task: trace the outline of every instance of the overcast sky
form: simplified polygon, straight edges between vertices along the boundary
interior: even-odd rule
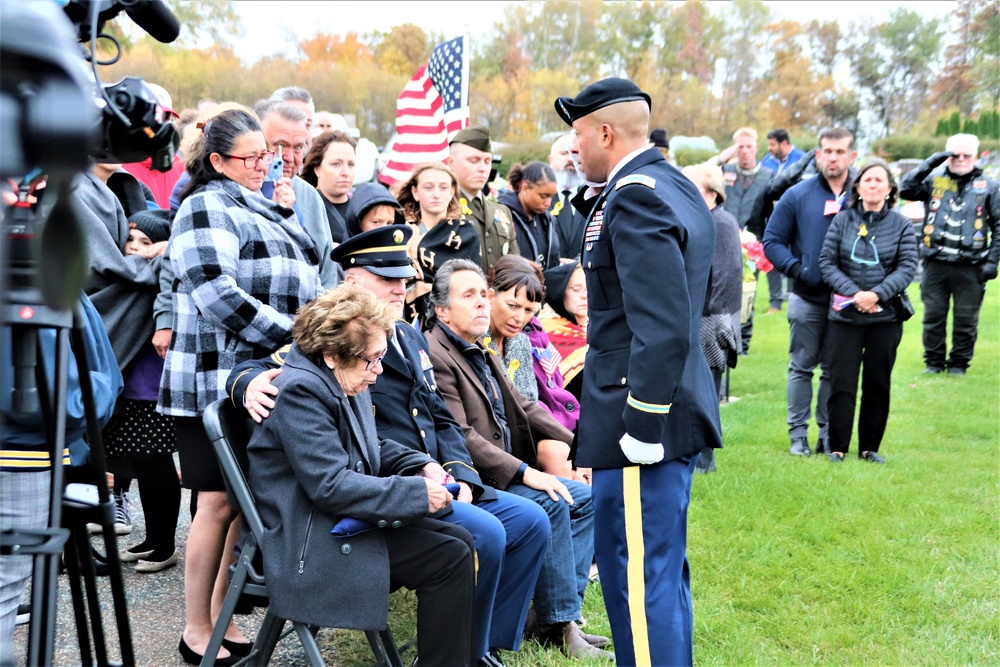
[[[279,54],[294,56],[294,50],[288,51],[289,44],[321,33],[344,34],[352,31],[362,34],[389,29],[394,25],[414,23],[428,32],[443,33],[447,39],[468,32],[474,40],[489,32],[497,21],[503,18],[503,8],[513,3],[509,1],[480,0],[461,2],[432,0],[416,1],[300,1],[264,2],[257,0],[242,0],[235,3],[242,17],[244,36],[235,45],[238,56],[246,62],[252,62],[262,57]],[[846,21],[863,18],[879,21],[887,18],[891,10],[904,5],[929,17],[948,18],[956,5],[955,1],[925,0],[906,2],[874,0],[785,0],[765,2],[781,17],[801,21],[839,19]],[[725,4],[726,0],[711,0],[713,5]]]

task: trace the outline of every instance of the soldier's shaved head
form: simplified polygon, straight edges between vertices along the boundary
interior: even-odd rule
[[[623,141],[636,144],[635,148],[647,143],[650,110],[648,104],[641,100],[637,100],[612,105],[596,111],[590,115],[596,123],[610,125]]]
[[[647,145],[650,110],[648,104],[643,100],[634,100],[604,107],[574,121],[573,126],[576,132],[574,148],[581,162],[581,168],[589,181],[598,182],[605,180],[610,170],[625,156]]]

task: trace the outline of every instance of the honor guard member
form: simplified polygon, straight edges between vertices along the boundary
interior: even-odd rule
[[[440,519],[461,525],[473,535],[478,558],[472,664],[490,667],[499,664],[490,649],[518,650],[528,610],[550,535],[548,516],[533,502],[483,484],[472,463],[463,432],[438,393],[426,339],[419,331],[400,319],[394,327],[377,381],[370,388],[379,440],[393,440],[433,457],[462,486],[458,501],[451,504],[452,512]],[[392,307],[398,319],[402,316],[407,281],[417,276],[406,248],[414,230],[407,225],[382,226],[349,238],[335,249],[332,257],[345,271],[345,282],[367,289]],[[230,384],[230,394],[238,407],[259,394],[247,390],[250,381],[264,370],[278,367],[279,353],[268,360],[247,363],[232,374],[238,377],[245,368],[248,372]]]
[[[585,361],[577,465],[593,468],[596,557],[619,665],[692,665],[692,614],[686,546],[687,511],[694,468],[702,449],[721,447],[718,399],[700,341],[701,315],[715,243],[714,222],[697,188],[647,143],[651,98],[631,82],[611,77],[589,85],[574,98],[558,97],[555,110],[574,131],[572,150],[588,183],[607,182],[592,206],[584,233],[581,263],[585,271],[589,305],[589,350]]]
[[[464,219],[473,222],[480,235],[482,256],[481,265],[485,274],[489,275],[493,264],[508,253],[519,254],[515,228],[508,207],[485,197],[483,191],[489,178],[493,158],[489,130],[484,127],[471,127],[459,131],[450,142],[450,153],[448,164],[455,174],[459,187],[459,195]]]

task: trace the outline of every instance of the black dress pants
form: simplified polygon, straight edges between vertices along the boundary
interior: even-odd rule
[[[985,290],[985,283],[981,281],[979,267],[932,261],[926,261],[921,282],[921,296],[925,308],[923,322],[924,361],[928,367],[966,369],[971,361],[977,336],[979,314]],[[953,300],[954,304],[951,353],[946,362],[947,342],[946,332],[949,308]]]
[[[390,577],[393,587],[402,586],[415,591],[418,599],[417,620],[417,642],[420,667],[464,667],[472,664],[472,629],[475,574],[473,539],[468,531],[457,525],[433,519],[423,519],[403,528],[383,531],[390,561]]]
[[[830,321],[825,336],[826,352],[829,356],[829,375],[831,390],[828,406],[828,437],[831,451],[846,453],[849,449],[857,400],[859,374],[861,378],[862,397],[858,421],[858,452],[878,451],[886,426],[890,404],[890,380],[902,331],[902,323],[853,325]]]

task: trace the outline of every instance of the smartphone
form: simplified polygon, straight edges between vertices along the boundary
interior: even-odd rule
[[[262,185],[261,192],[268,199],[272,198],[277,181],[283,177],[283,160],[280,152],[276,152],[274,159],[269,166],[267,174]]]
[[[275,156],[269,167],[268,173],[265,180],[270,182],[275,183],[283,177],[283,161],[280,151]]]

